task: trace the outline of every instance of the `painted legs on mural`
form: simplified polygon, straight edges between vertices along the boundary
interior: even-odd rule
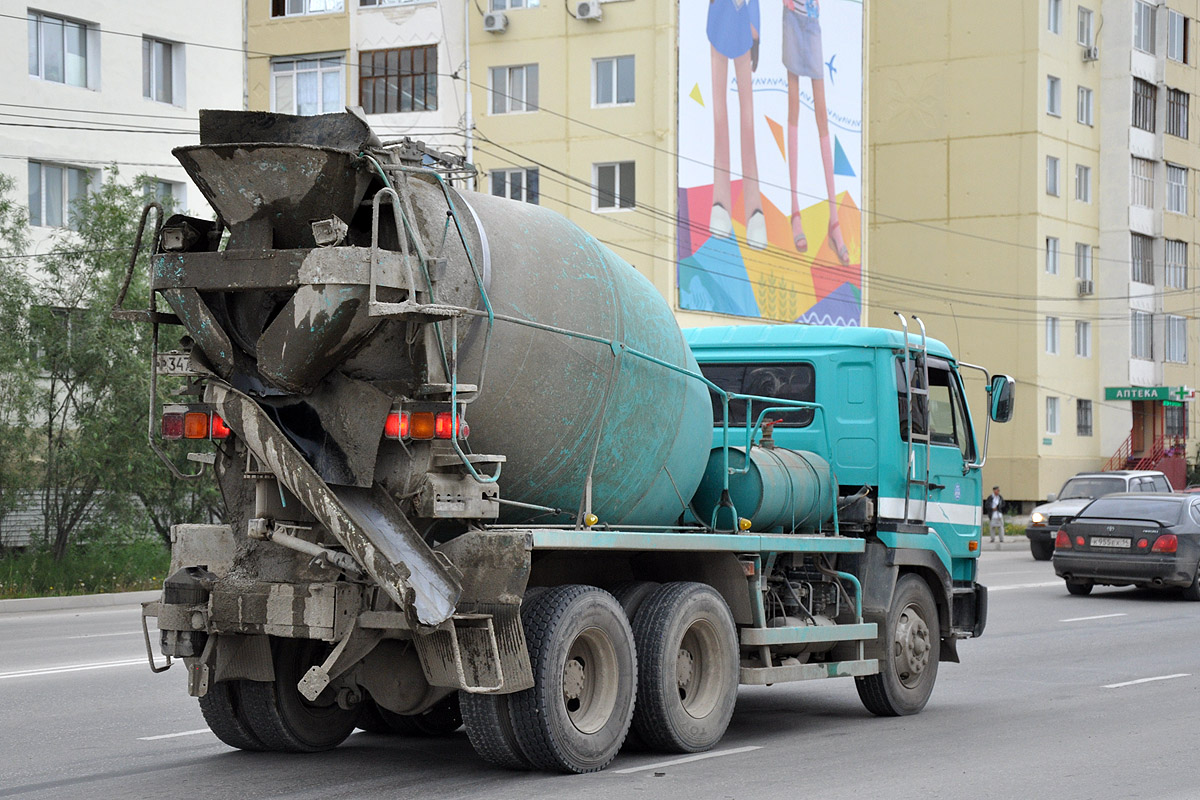
[[[752,59],[750,51],[732,60],[738,90],[742,175],[743,205],[746,216],[746,244],[755,249],[764,249],[767,243],[766,228],[759,185],[755,141],[752,82]],[[730,142],[727,95],[728,91],[728,59],[713,47],[712,52],[712,101],[714,120],[714,159],[713,208],[710,220],[710,232],[713,236],[726,237],[732,234],[732,195],[730,171]]]
[[[813,99],[829,207],[829,220],[828,235],[830,244],[842,265],[850,265],[849,253],[841,233],[834,179],[834,164],[828,124],[824,79],[812,79]],[[797,192],[798,160],[799,77],[789,71],[788,78],[788,155],[792,204],[792,228],[796,249],[800,252],[806,252],[808,243],[801,226],[799,197]]]

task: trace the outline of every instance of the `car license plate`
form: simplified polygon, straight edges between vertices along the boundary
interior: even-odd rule
[[[1121,548],[1128,548],[1131,544],[1131,539],[1123,537],[1091,537],[1090,544],[1094,547]]]
[[[192,375],[197,374],[192,368],[189,353],[175,351],[157,353],[156,370],[159,375]]]

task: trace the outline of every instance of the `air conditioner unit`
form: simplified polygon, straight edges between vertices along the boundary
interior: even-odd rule
[[[1084,280],[1082,279],[1078,281],[1078,296],[1082,297],[1085,296],[1089,296],[1094,294],[1094,282],[1091,280]]]
[[[491,12],[484,15],[483,22],[484,32],[500,33],[505,31],[508,25],[508,18],[503,12]]]
[[[1099,56],[1099,52],[1098,47],[1094,46],[1084,47],[1083,54],[1083,61],[1090,62],[1098,60]]]
[[[602,14],[601,3],[597,0],[581,0],[577,3],[575,15],[577,19],[600,21]]]

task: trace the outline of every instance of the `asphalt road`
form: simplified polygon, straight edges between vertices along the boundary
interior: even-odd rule
[[[234,752],[206,730],[195,700],[187,696],[181,667],[153,676],[146,666],[136,607],[0,614],[0,798],[356,798],[573,798],[920,798],[1200,798],[1193,752],[1200,687],[1200,605],[1166,594],[1098,587],[1090,597],[1070,597],[1047,562],[1034,562],[1022,541],[1001,552],[985,550],[981,570],[992,592],[988,629],[981,639],[960,644],[961,664],[942,664],[933,697],[922,715],[880,720],[865,713],[849,678],[743,690],[729,732],[717,749],[694,761],[647,753],[624,753],[603,773],[581,776],[510,773],[488,768],[477,759],[462,732],[444,739],[413,739],[357,733],[334,752],[303,756]]]

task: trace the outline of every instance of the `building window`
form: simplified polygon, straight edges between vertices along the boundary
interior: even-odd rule
[[[1075,277],[1080,280],[1092,280],[1092,263],[1093,247],[1089,244],[1077,242],[1075,246]]]
[[[1187,406],[1182,404],[1174,406],[1165,406],[1164,433],[1168,436],[1185,438],[1188,436],[1187,415]]]
[[[492,97],[491,102],[491,114],[499,114],[532,111],[537,110],[538,100],[538,65],[534,64],[494,67],[489,70]]]
[[[271,17],[298,16],[341,12],[343,8],[343,0],[271,0]]]
[[[338,56],[297,59],[272,59],[272,111],[305,116],[336,112],[344,108],[343,93],[343,57]]]
[[[1061,116],[1061,83],[1060,79],[1054,76],[1047,76],[1047,113],[1054,116]]]
[[[1154,161],[1135,157],[1132,159],[1131,178],[1131,205],[1149,208],[1153,208],[1154,188]]]
[[[1168,9],[1167,58],[1179,62],[1188,63],[1188,47],[1189,19],[1181,13],[1174,10]]]
[[[1188,139],[1188,120],[1190,95],[1186,92],[1169,88],[1167,92],[1168,100],[1166,127],[1166,133],[1185,139]]]
[[[490,174],[492,195],[535,204],[539,204],[539,173],[537,168],[517,168],[513,169],[493,170]]]
[[[530,5],[537,5],[536,1],[531,3],[526,0],[491,0],[489,11],[500,11],[524,8]]]
[[[1166,210],[1183,214],[1188,214],[1188,171],[1186,167],[1177,166],[1168,163],[1166,166],[1167,186]]]
[[[1093,46],[1093,12],[1081,6],[1078,9],[1077,40],[1078,44],[1088,47]]]
[[[1059,433],[1059,397],[1047,397],[1045,406],[1046,412],[1046,428],[1045,432],[1048,434],[1055,434]]]
[[[162,204],[169,210],[173,208],[183,207],[185,203],[185,184],[153,178],[149,178],[143,186],[143,196],[148,201],[156,201]]]
[[[1090,203],[1091,199],[1091,172],[1090,167],[1076,164],[1075,173],[1075,199],[1084,202]]]
[[[1131,239],[1132,280],[1138,282],[1146,284],[1153,284],[1153,238],[1141,234],[1133,233]]]
[[[374,114],[437,110],[437,45],[421,46],[360,52],[359,102],[366,114]]]
[[[1077,436],[1093,436],[1092,410],[1092,400],[1079,399],[1076,401],[1077,413]]]
[[[1077,92],[1077,121],[1082,124],[1093,126],[1093,92],[1090,88],[1079,86]]]
[[[88,55],[87,38],[88,28],[86,24],[36,13],[28,13],[29,55],[29,74],[47,81],[82,87],[88,86]]]
[[[594,184],[596,188],[595,203],[598,210],[626,209],[635,207],[635,164],[631,161],[594,165]]]
[[[1134,78],[1133,84],[1133,104],[1132,123],[1134,127],[1151,132],[1155,132],[1156,86],[1138,78]]]
[[[173,89],[173,62],[175,49],[178,45],[144,37],[142,45],[143,71],[143,96],[148,99],[169,104],[174,102]]]
[[[369,7],[386,6],[403,5],[413,3],[422,2],[425,0],[359,0],[360,7]]]
[[[1187,363],[1187,334],[1186,317],[1169,315],[1166,318],[1165,337],[1165,350],[1164,357],[1165,361],[1175,363]]]
[[[75,212],[76,203],[86,195],[92,175],[87,169],[43,162],[29,161],[28,166],[28,189],[29,224],[34,226],[78,228]]]
[[[1131,358],[1146,360],[1152,359],[1152,313],[1134,310],[1131,314]]]
[[[1087,358],[1091,357],[1091,323],[1087,321],[1075,321],[1075,356]]]
[[[594,59],[594,86],[593,103],[597,106],[620,105],[632,104],[635,100],[635,82],[634,55],[600,59]]]
[[[1165,283],[1168,288],[1181,289],[1186,289],[1188,285],[1187,275],[1188,271],[1188,247],[1185,241],[1167,239],[1165,243]]]
[[[1060,243],[1058,237],[1046,237],[1045,269],[1047,274],[1058,275],[1058,267]]]
[[[1059,158],[1047,155],[1046,162],[1046,194],[1054,196],[1059,196]]]
[[[1155,6],[1143,0],[1135,0],[1134,6],[1133,45],[1137,50],[1151,54],[1155,53]]]
[[[1057,355],[1059,352],[1059,319],[1055,317],[1045,317],[1045,347],[1047,353]]]
[[[1061,28],[1062,8],[1062,0],[1049,0],[1048,5],[1048,11],[1047,26],[1049,31],[1056,34],[1060,33]]]

